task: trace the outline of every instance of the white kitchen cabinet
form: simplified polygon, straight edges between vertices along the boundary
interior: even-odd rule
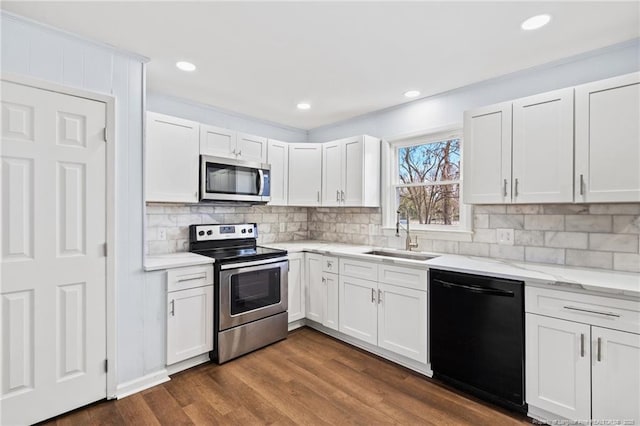
[[[251,135],[214,126],[202,124],[200,126],[200,154],[205,155],[235,159],[261,163],[265,163],[267,156],[267,139],[263,137]]]
[[[151,112],[147,112],[146,119],[145,168],[145,201],[150,202],[164,202],[195,203],[199,201],[198,193],[199,175],[199,151],[198,138],[199,126],[196,122]]]
[[[324,317],[322,323],[324,326],[335,330],[339,330],[339,274],[324,272],[322,278],[325,289],[324,306]]]
[[[290,253],[288,256],[289,261],[288,284],[288,322],[291,322],[305,318],[305,287],[304,283],[305,277],[304,253]]]
[[[292,206],[307,206],[311,207],[320,206],[322,167],[322,144],[300,143],[293,143],[289,145],[289,165],[288,188],[288,204]]]
[[[266,163],[267,155],[267,139],[263,137],[238,132],[236,138],[236,158],[240,160],[261,163]]]
[[[640,418],[640,334],[623,332],[594,326],[592,330],[592,337],[595,344],[592,366],[592,416],[593,420],[616,419],[634,419],[637,423]]]
[[[323,159],[322,166],[322,206],[380,207],[380,139],[364,135],[322,144]]]
[[[427,292],[378,282],[378,346],[423,363],[427,362]]]
[[[324,306],[326,298],[325,292],[325,288],[322,274],[323,262],[322,255],[313,253],[305,253],[305,268],[307,289],[306,308],[306,317],[311,320],[322,323],[324,318]]]
[[[591,359],[591,338],[590,325],[528,313],[526,313],[526,340],[526,399],[528,404],[569,419],[591,419],[591,381],[590,377]]]
[[[267,157],[267,163],[271,165],[270,174],[270,181],[271,197],[269,205],[280,206],[286,206],[288,194],[288,174],[289,144],[270,139],[268,140]]]
[[[573,89],[569,88],[518,99],[513,102],[512,123],[512,187],[513,191],[512,202],[519,203],[573,202]]]
[[[371,344],[377,345],[378,339],[378,329],[377,317],[378,313],[377,300],[377,282],[367,280],[363,279],[340,275],[339,280],[339,331],[347,335],[354,337]]]
[[[640,202],[640,72],[633,73],[582,85],[575,88],[575,197],[576,201],[589,203],[598,202]]]
[[[465,204],[501,204],[511,202],[511,155],[512,143],[511,122],[512,106],[510,102],[506,102],[464,112],[464,147],[463,151],[464,185],[463,198]]]

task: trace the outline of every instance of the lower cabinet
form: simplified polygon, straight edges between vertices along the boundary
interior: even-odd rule
[[[526,316],[526,398],[531,414],[535,415],[539,409],[558,417],[586,422],[620,422],[618,424],[640,424],[640,306],[637,302],[592,295],[532,287],[528,287],[525,294]]]
[[[378,341],[377,327],[378,327],[377,317],[378,313],[377,298],[377,283],[372,281],[359,278],[355,278],[341,275],[339,279],[339,314],[340,322],[339,331],[350,336],[354,337],[371,344],[377,345]]]
[[[305,318],[305,276],[304,253],[290,253],[288,257],[289,261],[288,284],[288,322],[291,322]]]
[[[324,326],[335,330],[339,330],[339,274],[324,272],[322,278],[325,290],[324,317],[322,323]]]
[[[306,254],[305,266],[307,289],[307,308],[306,317],[331,329],[338,330],[338,320],[339,316],[338,309],[338,274],[325,271],[330,270],[337,269],[337,260],[319,254],[311,253]]]

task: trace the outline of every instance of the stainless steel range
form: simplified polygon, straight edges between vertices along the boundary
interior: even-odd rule
[[[238,224],[218,225],[190,225],[190,251],[214,259],[215,280],[214,297],[214,349],[211,355],[212,359],[220,364],[237,357],[287,337],[288,262],[287,251],[256,246],[257,230],[256,224]]]

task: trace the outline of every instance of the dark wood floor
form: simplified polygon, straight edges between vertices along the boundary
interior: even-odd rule
[[[133,425],[230,424],[237,425],[260,424],[325,424],[484,425],[528,424],[527,418],[506,412],[450,390],[433,381],[308,328],[304,328],[290,334],[288,339],[220,366],[212,364],[202,365],[173,376],[171,381],[117,401],[104,401],[51,420],[46,425]]]

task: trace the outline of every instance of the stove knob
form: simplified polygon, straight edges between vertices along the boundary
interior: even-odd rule
[[[212,235],[212,230],[208,230],[206,233],[208,234],[206,235],[210,235],[208,236]]]
[[[249,233],[253,233],[253,228],[251,228],[249,229],[248,230]]]
[[[200,236],[204,236],[205,232],[201,230],[201,231],[198,232],[199,237]]]
[[[246,233],[246,229],[242,229],[241,232],[242,233],[244,233],[242,234]]]

